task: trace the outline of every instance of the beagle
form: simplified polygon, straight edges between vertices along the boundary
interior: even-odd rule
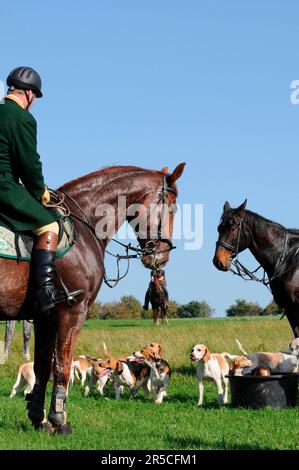
[[[170,366],[165,360],[161,358],[162,348],[160,344],[156,343],[152,343],[147,345],[140,351],[134,352],[133,354],[135,358],[143,360],[150,368],[150,377],[149,382],[152,393],[153,399],[156,404],[160,404],[163,402],[163,398],[167,395],[167,391],[171,374]]]
[[[239,340],[236,339],[237,344],[242,354],[252,361],[253,365],[249,372],[253,369],[257,367],[270,368],[271,373],[276,373],[296,372],[298,364],[298,358],[296,355],[283,353],[284,352],[258,352],[253,354],[249,354],[244,350],[242,345]]]
[[[19,366],[16,381],[14,385],[10,394],[9,398],[13,398],[16,395],[20,388],[26,384],[24,391],[24,396],[32,392],[35,383],[34,362],[26,362]],[[53,380],[53,373],[51,372],[50,380]]]
[[[225,377],[229,372],[229,365],[225,358],[224,354],[210,353],[207,347],[202,344],[197,344],[192,348],[190,356],[191,361],[197,361],[197,372],[199,396],[197,405],[201,406],[203,402],[203,380],[213,380],[217,386],[218,394],[218,398],[219,406],[228,403],[228,378]],[[224,386],[224,392],[223,389],[222,382]]]
[[[122,361],[113,357],[102,360],[93,362],[94,372],[99,378],[99,374],[106,374],[111,373],[111,377],[113,378],[113,382],[116,395],[116,400],[120,398],[121,391],[123,386],[129,387],[131,391],[131,397],[134,398],[141,387],[144,389],[146,396],[148,395],[147,385],[150,374],[150,368],[148,365],[140,363],[136,361]]]
[[[289,345],[289,349],[288,352],[291,354],[295,356],[299,359],[299,338],[294,338]]]
[[[231,363],[229,369],[229,375],[239,376],[244,375],[246,374],[245,369],[254,365],[254,363],[246,357],[242,356],[232,355],[226,352],[221,354],[232,362]]]
[[[72,369],[71,380],[72,386],[74,381],[74,377],[76,377],[79,382],[80,380],[82,387],[83,387],[86,380],[87,376],[91,376],[91,373],[92,367],[87,358],[84,354],[74,358],[72,364]]]
[[[96,385],[97,387],[97,391],[101,394],[99,395],[104,395],[104,388],[106,384],[110,378],[110,374],[108,370],[99,366],[99,361],[103,360],[101,359],[89,358],[88,360],[91,367],[91,371],[90,378],[88,385],[85,387],[84,396],[88,396],[90,392],[90,390]]]
[[[18,370],[17,377],[15,384],[14,384],[11,392],[9,398],[13,398],[24,384],[26,384],[26,386],[24,390],[24,396],[32,392],[35,383],[34,362],[28,362],[30,363],[25,363],[19,366]]]

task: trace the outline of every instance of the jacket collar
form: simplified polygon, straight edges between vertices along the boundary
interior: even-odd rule
[[[18,104],[21,108],[25,109],[25,108],[22,102],[17,96],[13,94],[9,94],[4,97],[5,99],[9,99],[13,101]]]

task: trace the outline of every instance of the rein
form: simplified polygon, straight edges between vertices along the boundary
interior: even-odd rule
[[[74,218],[87,226],[101,246],[104,252],[115,258],[116,258],[117,268],[117,278],[107,278],[105,267],[104,268],[104,282],[108,287],[113,288],[118,284],[120,280],[124,279],[128,275],[131,259],[139,259],[144,256],[149,255],[156,255],[161,253],[168,252],[176,248],[171,241],[172,240],[162,238],[162,221],[163,221],[166,208],[165,207],[167,200],[167,192],[170,192],[176,195],[176,191],[166,185],[166,178],[163,174],[163,180],[162,193],[159,202],[162,201],[162,212],[158,230],[158,239],[154,240],[148,240],[145,244],[144,248],[132,246],[132,243],[125,244],[113,238],[112,241],[125,248],[126,255],[115,254],[109,251],[104,245],[102,240],[97,233],[95,228],[79,204],[65,191],[61,189],[55,191],[49,190],[54,200],[54,204],[46,204],[46,207],[51,208],[61,208],[64,213],[64,217],[70,217]],[[65,202],[65,198],[68,198],[77,208],[80,211],[84,218],[83,218],[71,211]],[[127,260],[127,267],[124,274],[120,275],[120,260]],[[170,247],[168,248],[157,251],[156,247],[160,242],[165,243]],[[134,254],[129,255],[129,251],[136,252]],[[102,255],[101,255],[103,263],[104,267],[104,260]]]

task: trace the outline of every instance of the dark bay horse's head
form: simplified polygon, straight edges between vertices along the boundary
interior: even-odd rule
[[[172,173],[168,173],[168,168],[164,167],[162,171],[150,173],[141,183],[144,195],[142,203],[142,208],[137,210],[142,212],[144,224],[133,225],[131,217],[126,217],[135,232],[143,253],[141,260],[144,266],[149,269],[155,269],[163,267],[168,262],[170,253],[173,248],[172,237],[177,195],[176,181],[180,178],[184,171],[185,163],[180,163]]]
[[[223,209],[223,213],[221,219],[218,229],[219,236],[216,245],[215,256],[214,254],[213,263],[216,268],[222,271],[228,271],[230,267],[232,259],[248,247],[248,240],[245,232],[244,225],[245,210],[247,202],[246,199],[240,207],[234,209],[230,207],[230,203],[226,202]]]

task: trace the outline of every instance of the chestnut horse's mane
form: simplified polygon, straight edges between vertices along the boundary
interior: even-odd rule
[[[109,180],[109,175],[112,179],[123,176],[128,173],[144,173],[159,174],[163,174],[161,171],[144,169],[144,168],[132,166],[106,166],[99,170],[92,172],[88,174],[72,180],[63,184],[62,187],[65,188],[69,188],[79,183],[83,183],[95,178],[96,177],[104,178]]]

